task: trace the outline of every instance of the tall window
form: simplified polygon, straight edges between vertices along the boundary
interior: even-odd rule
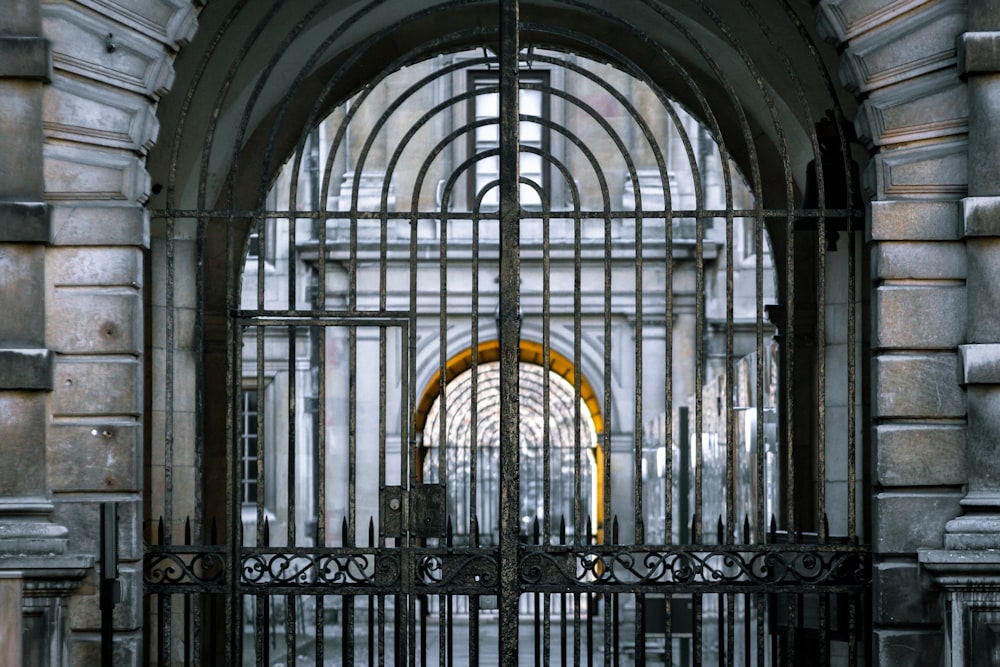
[[[242,390],[242,416],[240,442],[241,446],[241,503],[250,504],[257,502],[258,436],[258,392],[254,390]]]
[[[519,128],[521,149],[520,156],[520,174],[522,178],[530,180],[543,190],[547,189],[548,179],[542,155],[533,151],[547,152],[549,148],[549,130],[542,123],[522,121]],[[485,91],[498,85],[498,75],[494,72],[473,71],[469,73],[469,87],[480,92],[470,100],[470,117],[475,121],[499,118],[500,106],[499,94],[496,90]],[[522,87],[519,92],[520,115],[545,119],[550,119],[549,95],[543,90],[548,87],[548,72],[522,71],[521,76]],[[493,155],[477,161],[469,183],[471,209],[479,193],[490,183],[499,180],[499,156]],[[489,124],[476,129],[470,145],[470,152],[477,155],[499,148],[499,124]],[[521,206],[528,209],[540,209],[542,201],[538,191],[530,185],[522,183],[520,187]],[[483,209],[496,210],[499,205],[499,186],[493,186],[484,196],[481,203]],[[530,89],[535,85],[542,89]]]

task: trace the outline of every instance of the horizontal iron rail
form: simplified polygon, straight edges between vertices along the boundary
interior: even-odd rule
[[[207,210],[189,209],[160,209],[150,211],[150,217],[154,219],[172,218],[215,219],[221,221],[246,218],[357,220],[383,220],[438,219],[454,221],[488,220],[499,221],[499,213],[495,211],[442,211],[438,209],[421,211],[346,211],[280,210],[268,211],[211,209]],[[642,219],[680,218],[757,218],[785,220],[789,217],[800,218],[832,218],[863,217],[864,212],[857,209],[790,208],[786,209],[694,209],[672,210],[629,209],[595,210],[552,209],[545,211],[524,210],[521,217],[529,219],[547,217],[554,219],[603,219],[607,218]]]

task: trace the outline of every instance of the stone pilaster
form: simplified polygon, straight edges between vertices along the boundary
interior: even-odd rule
[[[1000,113],[1000,6],[988,0],[974,0],[969,3],[967,32],[959,39],[959,71],[967,79],[969,119],[969,191],[961,206],[968,271],[967,283],[968,305],[966,344],[959,346],[958,381],[966,388],[968,487],[961,504],[964,513],[947,524],[943,548],[922,550],[919,559],[937,584],[949,593],[950,652],[952,665],[992,665],[999,642],[992,629],[1000,617],[1000,560],[996,555],[1000,545],[1000,459],[997,455],[997,444],[1000,440],[1000,321],[995,314],[1000,311],[1000,164],[1000,128],[995,121]]]
[[[62,621],[66,595],[73,590],[93,560],[89,557],[67,555],[68,529],[52,520],[54,505],[50,499],[46,470],[47,400],[54,383],[54,355],[46,341],[45,292],[46,251],[51,241],[50,211],[44,196],[43,154],[44,138],[42,121],[44,89],[52,77],[51,44],[43,37],[39,2],[24,0],[5,7],[0,27],[0,174],[0,405],[0,506],[0,661],[4,664],[63,664],[64,638]]]

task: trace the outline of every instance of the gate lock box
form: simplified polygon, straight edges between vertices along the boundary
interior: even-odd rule
[[[386,486],[380,492],[380,526],[382,534],[389,537],[401,537],[405,530],[415,537],[438,537],[444,534],[446,523],[446,497],[444,484],[418,484],[409,489],[398,486]]]

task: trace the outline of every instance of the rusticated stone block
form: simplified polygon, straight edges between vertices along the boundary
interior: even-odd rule
[[[56,290],[48,302],[47,336],[51,346],[58,352],[66,354],[132,354],[137,356],[142,353],[142,305],[140,296],[136,291],[125,288],[105,288],[100,291],[90,290]]]
[[[106,15],[129,28],[166,44],[186,43],[193,35],[197,25],[197,10],[190,0],[117,0],[113,3],[104,2],[99,0],[81,0],[81,4],[98,8]]]
[[[51,240],[51,224],[49,207],[44,202],[20,202],[0,201],[0,243],[33,243],[48,244]]]
[[[914,561],[892,563],[880,563],[876,566],[874,574],[874,620],[877,625],[886,626],[904,626],[938,624],[943,618],[943,602],[940,592],[929,590],[922,580],[919,565]]]
[[[963,75],[976,74],[994,74],[1000,70],[1000,32],[991,31],[987,32],[966,32],[961,35],[958,41],[959,70]]]
[[[965,280],[967,271],[965,245],[960,242],[896,242],[884,241],[876,245],[873,252],[875,278],[883,280]]]
[[[968,277],[967,282],[970,308],[967,327],[968,333],[966,343],[994,343],[1000,340],[1000,296],[1000,290],[996,289],[1000,282],[1000,238],[969,238],[967,242],[968,258]]]
[[[961,379],[962,384],[1000,384],[1000,344],[974,344],[959,346],[959,355]]]
[[[879,354],[874,361],[874,397],[876,418],[896,417],[925,418],[964,417],[966,412],[965,396],[958,382],[957,355],[949,353],[923,355],[907,354]]]
[[[52,519],[69,528],[69,538],[68,549],[74,553],[86,553],[95,554],[99,553],[100,525],[100,497],[90,496],[83,496],[81,500],[63,500],[57,504]],[[122,563],[141,560],[142,554],[142,538],[139,500],[133,496],[131,500],[123,500],[121,495],[107,495],[109,502],[113,500],[118,503],[119,532],[118,537],[119,559]]]
[[[113,613],[113,626],[117,631],[138,630],[142,623],[141,606],[143,597],[139,594],[142,584],[141,569],[131,566],[119,565],[119,577],[124,585],[123,601],[115,606]],[[99,632],[101,627],[101,615],[99,595],[95,592],[91,595],[75,595],[69,599],[69,618],[71,627],[77,631],[88,631]]]
[[[45,496],[45,480],[44,452],[46,415],[44,394],[33,392],[0,391],[0,462],[0,488],[6,496],[19,497]],[[0,361],[0,369],[4,363]]]
[[[897,424],[879,424],[875,431],[875,467],[876,483],[881,486],[914,486],[961,485],[967,481],[966,451],[966,432],[964,427],[956,426]]]
[[[958,241],[962,236],[960,211],[958,201],[914,201],[872,201],[871,206],[871,241],[894,240],[907,240],[922,241],[945,240]]]
[[[959,199],[968,193],[968,143],[964,139],[945,141],[891,150],[884,150],[877,155],[871,164],[870,171],[866,172],[867,188],[877,198],[931,197]]]
[[[142,365],[137,359],[128,357],[66,357],[59,360],[56,365],[54,390],[50,398],[50,408],[53,416],[101,416],[106,415],[137,416],[141,414],[142,378]]]
[[[143,203],[148,199],[149,177],[136,155],[122,151],[87,149],[58,145],[47,145],[45,151],[45,172],[46,196],[49,201],[95,201],[114,200]]]
[[[961,201],[961,209],[964,227],[964,235],[968,237],[977,236],[994,237],[1000,235],[1000,197],[967,197]]]
[[[940,548],[943,544],[946,523],[961,513],[960,501],[964,494],[957,492],[911,493],[885,492],[875,494],[873,501],[874,549],[878,554],[914,554],[918,548]]]
[[[53,386],[53,355],[50,349],[30,349],[18,348],[16,349],[0,349],[0,390],[50,390]]]
[[[46,256],[46,269],[49,285],[57,287],[68,286],[120,286],[138,289],[142,287],[142,255],[138,249],[125,247],[82,248],[72,247],[55,247],[49,249]]]
[[[80,245],[138,246],[149,247],[149,217],[146,209],[133,203],[122,202],[121,205],[110,205],[103,202],[99,204],[62,204],[52,206],[52,231],[53,243],[63,246]]]
[[[956,65],[957,59],[956,37],[964,27],[965,5],[958,2],[941,2],[927,5],[925,9],[912,15],[910,20],[893,22],[852,39],[841,61],[841,78],[849,89],[864,92],[899,83],[926,73]]]
[[[141,450],[141,427],[135,422],[108,422],[89,424],[72,424],[58,423],[49,427],[47,452],[49,488],[54,492],[67,491],[95,492],[102,491],[136,491],[139,487],[138,454]]]
[[[48,89],[45,97],[44,116],[44,128],[47,135],[80,143],[116,148],[122,148],[144,153],[151,148],[157,137],[159,126],[152,106],[147,99],[137,94],[89,85],[68,77],[59,77]]]
[[[891,665],[895,667],[924,667],[944,664],[944,641],[943,632],[939,630],[895,630],[877,629],[874,634],[874,648],[875,654],[872,664],[879,665]]]
[[[168,52],[161,43],[129,30],[123,30],[121,26],[73,5],[47,4],[43,18],[45,33],[52,41],[53,60],[55,69],[74,73],[83,77],[92,78],[123,89],[155,97],[162,95],[172,84],[174,75]],[[111,32],[114,49],[107,49],[107,36]]]
[[[875,335],[874,346],[880,349],[952,349],[965,340],[966,306],[966,292],[963,285],[907,286],[883,286],[876,289],[873,310]]]
[[[48,82],[52,77],[52,58],[49,42],[44,38],[33,36],[7,35],[0,35],[0,78],[11,78],[34,79]]]
[[[932,75],[927,75],[902,86],[894,86],[873,92],[862,104],[855,122],[858,134],[869,147],[904,143],[962,134],[968,131],[968,109],[964,83],[955,77],[953,72],[947,71]]]
[[[0,348],[45,348],[44,333],[44,318],[39,316],[40,307],[44,302],[44,247],[34,245],[0,244],[0,302],[2,309],[0,316]]]
[[[102,665],[102,650],[99,633],[94,635],[83,635],[73,638],[70,651],[71,665]],[[115,633],[113,640],[112,659],[112,665],[140,665],[141,649],[141,637],[137,634]]]

